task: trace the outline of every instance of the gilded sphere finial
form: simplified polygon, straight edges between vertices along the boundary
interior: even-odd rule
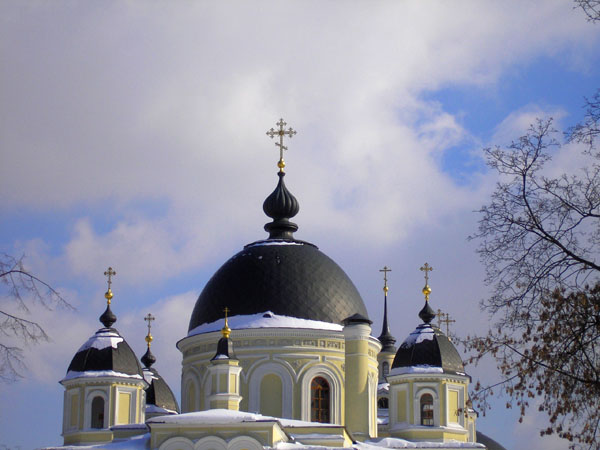
[[[105,296],[106,299],[108,303],[109,305],[112,298],[113,298],[113,294],[110,288],[106,291]]]
[[[425,298],[428,302],[429,298],[429,297],[432,291],[429,285],[427,283],[422,290],[422,292],[425,296]]]
[[[278,161],[277,165],[281,172],[282,170],[283,172],[283,170],[285,166],[286,165],[284,160],[282,159]]]
[[[150,334],[148,334],[145,338],[146,343],[147,342],[148,346],[148,348],[153,340],[153,336]]]

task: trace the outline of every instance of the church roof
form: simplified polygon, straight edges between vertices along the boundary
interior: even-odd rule
[[[224,317],[223,310],[227,308],[235,315],[251,315],[266,311],[279,315],[340,324],[344,318],[357,314],[368,317],[367,311],[359,292],[344,271],[330,258],[320,251],[317,246],[294,238],[293,233],[298,229],[297,225],[289,221],[299,210],[298,202],[283,183],[284,173],[280,171],[278,185],[265,201],[263,208],[266,214],[274,220],[264,227],[270,234],[268,239],[248,244],[238,253],[225,262],[209,281],[198,298],[189,323],[190,332],[200,325],[210,323]]]
[[[68,368],[65,380],[80,377],[107,376],[113,376],[129,378],[137,378],[142,379],[142,368],[136,356],[131,348],[115,328],[101,328],[82,345],[73,358]]]
[[[154,410],[158,409],[165,414],[172,413],[179,413],[180,411],[178,403],[172,391],[166,382],[154,368],[144,368],[143,371],[144,377],[149,386],[146,390],[146,408]]]
[[[435,315],[427,302],[419,314],[423,321],[406,339],[398,349],[392,365],[392,374],[413,373],[448,373],[464,375],[464,365],[458,352],[446,335],[436,326],[429,324]]]

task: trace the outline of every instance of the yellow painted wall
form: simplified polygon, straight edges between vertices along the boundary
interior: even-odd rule
[[[457,412],[459,408],[459,395],[458,391],[452,390],[448,390],[448,422],[452,422],[454,423],[458,422]]]
[[[70,409],[70,420],[69,424],[71,428],[76,427],[78,424],[78,418],[79,400],[79,396],[77,392],[76,394],[75,394],[71,396]]]
[[[283,390],[282,382],[279,376],[273,374],[264,375],[260,385],[260,413],[264,415],[276,417],[282,417],[282,388]]]
[[[229,392],[232,393],[239,393],[236,391],[238,391],[237,387],[236,378],[237,378],[235,374],[230,374],[229,379]]]
[[[128,424],[130,420],[130,410],[131,394],[127,392],[119,392],[119,397],[118,414],[116,424]]]
[[[399,391],[398,394],[397,401],[398,407],[397,414],[398,422],[407,422],[408,420],[406,413],[407,405],[407,395],[406,391]]]

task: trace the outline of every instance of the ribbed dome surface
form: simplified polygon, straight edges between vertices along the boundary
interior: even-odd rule
[[[393,362],[392,368],[403,367],[437,367],[442,368],[444,373],[454,373],[464,374],[464,368],[462,360],[457,350],[444,333],[437,327],[424,322],[416,328],[402,344],[399,348]]]
[[[114,328],[101,328],[80,348],[73,358],[68,368],[68,372],[101,372],[110,371],[124,375],[138,375],[142,378],[142,368],[138,359],[132,349]]]
[[[144,368],[144,377],[149,386],[145,391],[146,393],[146,405],[154,405],[154,406],[179,413],[180,411],[177,401],[172,391],[166,382],[158,373],[155,368]]]
[[[189,323],[189,331],[202,324],[213,322],[224,317],[224,308],[228,307],[232,315],[248,315],[268,311],[281,315],[341,324],[344,319],[357,313],[368,317],[363,300],[351,280],[334,261],[318,250],[316,246],[302,241],[270,239],[250,244],[227,261],[211,278],[198,298]]]

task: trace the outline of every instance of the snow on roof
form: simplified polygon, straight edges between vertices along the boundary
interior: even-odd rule
[[[474,443],[453,441],[439,442],[430,442],[426,441],[422,442],[412,442],[397,438],[384,438],[376,440],[368,440],[363,443],[359,442],[353,446],[360,450],[373,450],[383,448],[389,448],[393,449],[400,448],[419,448],[423,449],[448,448],[469,448],[476,449],[485,448],[483,444]]]
[[[212,409],[214,410],[201,411],[169,416],[163,416],[152,418],[146,422],[151,423],[188,424],[195,424],[210,425],[249,422],[272,419],[272,418],[252,413],[221,409]]]
[[[93,445],[71,445],[56,447],[47,447],[43,449],[45,450],[105,450],[116,450],[120,449],[125,450],[147,450],[150,446],[150,433],[145,433],[145,434],[114,442],[110,442]]]
[[[83,378],[106,377],[116,377],[138,379],[142,379],[141,375],[135,374],[127,374],[110,370],[103,370],[99,371],[86,371],[82,372],[76,371],[68,371],[65,377],[60,381],[64,381],[77,378]]]
[[[209,410],[187,413],[170,416],[164,416],[152,418],[147,421],[149,423],[159,423],[180,424],[189,425],[194,424],[211,425],[263,421],[278,421],[282,426],[287,428],[302,427],[337,427],[340,425],[313,422],[273,417],[254,413],[221,409],[213,409]]]
[[[233,316],[228,318],[228,323],[230,328],[234,329],[272,328],[291,328],[312,329],[338,331],[342,331],[343,327],[341,325],[332,323],[286,316],[278,315],[270,311],[256,314]],[[188,336],[216,331],[220,331],[223,325],[223,320],[218,320],[208,324],[200,325],[189,332]]]
[[[401,345],[403,347],[409,347],[424,341],[427,340],[433,340],[434,336],[434,330],[431,325],[427,324],[421,325],[411,333]]]
[[[152,380],[159,379],[152,371],[147,368],[143,368],[143,372],[144,380],[149,384],[153,383],[152,382]]]
[[[390,371],[390,375],[413,374],[432,374],[443,373],[442,367],[439,367],[427,365],[419,365],[415,366],[398,367],[394,368]]]
[[[389,383],[385,382],[380,382],[378,385],[378,392],[385,392],[389,391]]]
[[[100,329],[92,336],[79,348],[78,352],[81,352],[85,350],[90,348],[94,348],[100,350],[109,347],[117,348],[117,344],[123,341],[123,338],[115,330],[107,329]]]

